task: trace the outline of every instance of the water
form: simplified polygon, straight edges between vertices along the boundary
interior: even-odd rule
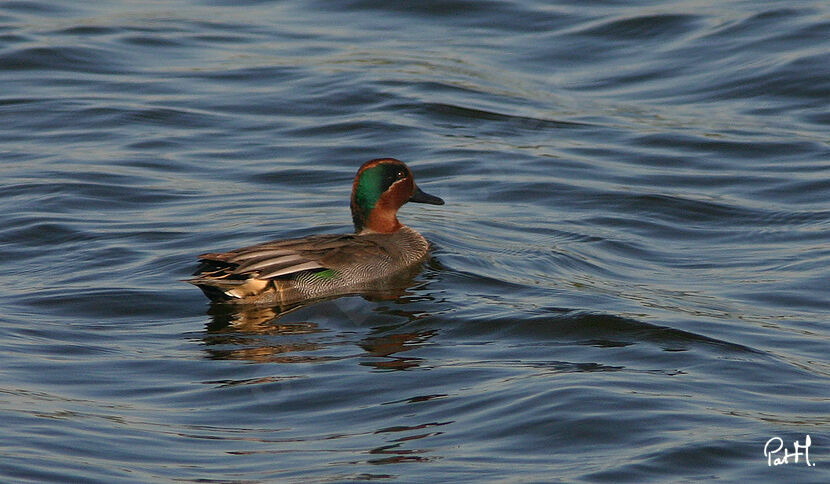
[[[0,480],[11,482],[321,482],[349,480],[635,482],[688,480],[830,482],[830,326],[830,143],[830,5],[821,1],[515,2],[428,1],[406,6],[373,0],[338,2],[201,1],[147,2],[3,2],[0,6],[0,308]],[[433,258],[406,293],[395,299],[348,297],[311,305],[277,318],[269,310],[229,312],[211,308],[199,290],[181,282],[196,268],[195,255],[277,238],[350,230],[347,191],[360,163],[382,155],[407,160],[424,190],[446,199],[445,207],[405,206],[400,217],[434,243]],[[772,436],[802,443],[811,435],[810,460],[770,468],[762,449]]]

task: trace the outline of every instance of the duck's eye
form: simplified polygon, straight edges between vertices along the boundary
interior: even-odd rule
[[[399,170],[396,174],[397,179],[400,179],[398,180],[405,178],[406,176],[405,172],[403,170]]]

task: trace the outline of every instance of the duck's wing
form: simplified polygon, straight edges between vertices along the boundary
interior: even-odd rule
[[[336,269],[344,263],[366,257],[382,255],[387,251],[371,237],[360,237],[353,234],[313,236],[299,239],[279,240],[255,245],[228,252],[204,254],[198,257],[205,263],[198,274],[196,280],[214,279],[218,278],[244,280],[252,278],[264,280],[276,278],[309,270]]]

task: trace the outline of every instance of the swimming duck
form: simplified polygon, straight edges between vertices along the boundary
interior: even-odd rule
[[[361,166],[354,179],[351,196],[351,211],[355,232],[350,234],[326,234],[293,239],[271,241],[223,253],[209,253],[198,256],[202,263],[194,278],[187,281],[197,286],[212,300],[235,304],[287,305],[314,299],[359,292],[386,278],[411,270],[426,258],[430,246],[421,234],[398,221],[396,214],[401,205],[410,202],[444,205],[441,198],[423,192],[416,186],[410,169],[401,161],[391,158],[369,160]]]

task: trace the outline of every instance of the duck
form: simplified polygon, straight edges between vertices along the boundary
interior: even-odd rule
[[[430,245],[423,235],[398,221],[397,212],[407,202],[444,205],[443,199],[424,192],[416,185],[411,171],[405,163],[393,158],[378,158],[366,162],[359,168],[352,184],[350,208],[355,233],[311,235],[307,237],[270,241],[226,252],[205,253],[197,256],[201,264],[192,278],[186,281],[200,288],[210,300],[218,303],[284,306],[325,298],[358,293],[371,289],[401,274],[412,274],[428,257]]]

